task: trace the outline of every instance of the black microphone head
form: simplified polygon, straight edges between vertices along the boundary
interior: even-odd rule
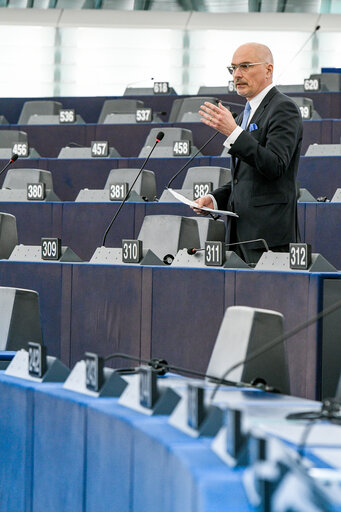
[[[187,254],[192,255],[196,254],[196,252],[197,252],[195,248],[188,248],[187,250]]]
[[[315,31],[318,31],[320,29],[320,25],[318,25],[315,27]]]
[[[18,158],[18,154],[16,154],[14,153],[11,158],[11,162],[15,162]]]
[[[160,133],[159,131],[156,137],[156,139],[159,143],[164,137],[164,132],[160,131]]]

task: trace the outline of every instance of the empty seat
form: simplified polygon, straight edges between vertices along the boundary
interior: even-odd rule
[[[174,257],[179,250],[187,247],[199,247],[200,243],[198,224],[195,219],[171,215],[150,215],[145,217],[137,239],[142,241],[144,249],[150,249],[162,261],[166,255],[170,255]]]
[[[139,100],[127,99],[116,99],[112,100],[106,100],[103,105],[101,111],[98,121],[99,124],[106,123],[111,123],[115,122],[115,116],[116,118],[116,122],[122,122],[122,115],[129,114],[134,114],[134,119],[136,110],[144,107],[144,102]]]
[[[164,136],[162,140],[158,143],[153,152],[151,156],[155,158],[160,157],[173,157],[173,148],[174,142],[179,141],[189,141],[191,146],[191,155],[195,153],[197,149],[193,144],[193,140],[192,131],[187,129],[179,128],[163,128]],[[156,140],[156,138],[159,132],[159,128],[153,128],[148,135],[144,145],[139,154],[139,158],[145,157],[148,155]]]
[[[27,341],[42,343],[42,337],[39,308],[39,294],[35,291],[16,288],[4,287],[0,287],[0,350],[18,350],[22,348],[27,348]]]
[[[57,115],[62,107],[62,103],[55,101],[45,100],[39,101],[41,100],[33,101],[26,101],[23,106],[21,113],[19,117],[18,124],[32,124],[32,117],[36,116],[40,116]]]
[[[0,213],[0,259],[8,259],[18,242],[17,229],[16,220],[15,216],[10,214],[4,213]]]
[[[61,149],[58,155],[58,158],[69,159],[89,159],[93,158],[91,155],[91,147],[68,147],[68,146]],[[111,158],[120,157],[120,155],[116,149],[110,146],[108,156],[104,156],[100,158]]]
[[[205,187],[211,185],[211,190],[214,190],[231,181],[231,173],[230,169],[213,166],[203,166],[201,167],[192,167],[188,169],[182,187],[178,191],[187,198],[192,200],[194,197],[194,188],[195,184],[205,184]],[[177,202],[177,200],[166,188],[163,192],[158,202]],[[211,191],[207,189],[201,195],[205,195]]]
[[[53,188],[52,175],[50,171],[38,169],[30,168],[16,168],[14,169],[9,169],[4,180],[3,184],[2,189],[26,189],[28,183],[38,183],[40,182],[45,183],[46,189],[52,190]]]
[[[180,99],[174,100],[170,114],[169,118],[169,122],[200,122],[201,117],[198,113],[200,107],[204,102],[208,101],[217,105],[218,99],[214,97],[195,97],[191,97]]]
[[[119,198],[113,199],[109,192],[112,185],[127,183],[127,190],[129,190],[137,175],[140,169],[136,168],[120,168],[118,169],[112,169],[110,172],[105,185],[104,190],[96,190],[82,189],[78,194],[75,200],[77,202],[107,202],[112,200],[116,201],[120,201],[123,199],[119,193]],[[155,172],[144,169],[134,185],[127,201],[154,201],[156,197],[156,187]]]
[[[291,99],[296,103],[300,110],[303,119],[321,119],[321,117],[318,113],[314,108],[313,100],[309,98],[305,97],[293,97],[292,95]]]
[[[28,138],[27,133],[23,131],[13,130],[8,130],[4,129],[6,130],[0,130],[0,148],[11,148],[14,143],[28,143]]]
[[[143,197],[151,201],[155,200],[156,194],[156,187],[155,172],[147,170],[143,170],[141,174],[134,185],[132,190],[136,192],[139,196]],[[117,169],[112,169],[109,174],[104,188],[109,189],[111,184],[120,183],[127,183],[129,188],[135,179],[140,169],[136,168],[121,168]]]

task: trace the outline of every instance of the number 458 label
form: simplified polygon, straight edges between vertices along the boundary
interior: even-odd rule
[[[303,243],[291,243],[289,247],[289,253],[290,259],[289,263],[290,269],[297,270],[307,270],[311,264],[311,245]]]
[[[173,145],[173,156],[189,156],[191,152],[191,144],[189,140],[185,140],[181,141],[175,141]]]

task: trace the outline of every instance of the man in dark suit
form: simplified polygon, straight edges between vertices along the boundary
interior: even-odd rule
[[[201,106],[200,114],[204,123],[226,135],[227,139],[224,143],[231,156],[232,182],[197,200],[200,206],[234,211],[240,217],[231,219],[230,243],[263,238],[273,251],[289,251],[289,243],[298,241],[296,179],[302,139],[302,119],[296,104],[288,97],[280,93],[272,84],[273,58],[270,50],[266,46],[255,43],[248,43],[238,48],[234,54],[229,70],[233,75],[236,90],[238,94],[248,100],[244,112],[235,120],[230,111],[221,104],[217,106],[208,102]],[[231,247],[249,263],[256,263],[264,251],[264,247],[258,243]]]

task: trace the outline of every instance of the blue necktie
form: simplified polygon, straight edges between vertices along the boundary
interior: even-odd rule
[[[244,111],[243,116],[241,127],[241,128],[245,130],[247,127],[248,122],[251,110],[251,107],[249,102],[247,100]]]

